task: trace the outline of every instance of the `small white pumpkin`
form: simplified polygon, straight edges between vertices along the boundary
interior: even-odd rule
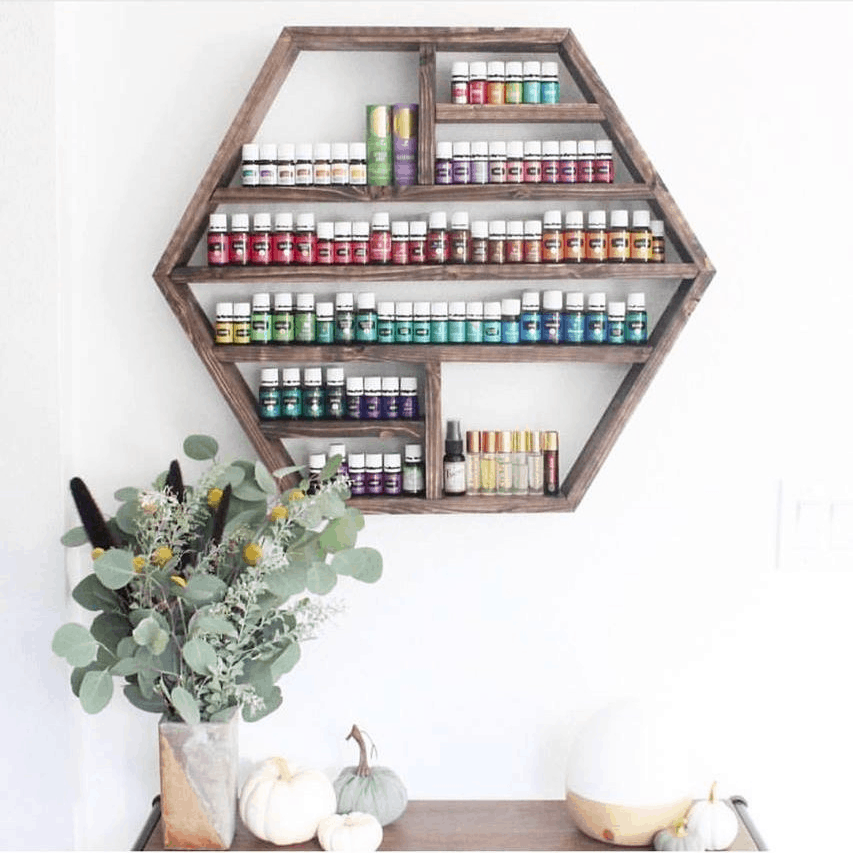
[[[688,824],[692,832],[696,834],[702,841],[706,850],[725,850],[734,841],[738,833],[738,821],[734,812],[727,803],[716,798],[716,781],[712,785],[708,799],[698,801],[692,805],[688,813]]]
[[[273,757],[262,762],[248,776],[241,789],[239,805],[240,816],[247,828],[259,838],[277,845],[288,845],[310,840],[317,832],[319,821],[335,812],[337,801],[333,786],[326,775],[316,770],[293,770],[283,758]]]
[[[317,834],[320,845],[324,851],[342,851],[342,853],[372,853],[377,850],[383,839],[382,826],[373,814],[358,812],[352,812],[344,815],[332,815],[320,821]]]

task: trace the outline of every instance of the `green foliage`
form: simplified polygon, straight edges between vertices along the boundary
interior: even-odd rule
[[[188,722],[225,719],[238,707],[246,721],[260,720],[283,704],[277,681],[300,661],[301,645],[332,612],[320,599],[337,585],[340,574],[371,583],[381,575],[382,561],[375,549],[354,547],[365,520],[358,510],[348,507],[349,483],[336,475],[341,459],[335,456],[323,470],[321,487],[280,490],[279,481],[301,468],[280,469],[271,474],[261,462],[217,462],[218,443],[209,436],[193,435],[183,443],[188,458],[211,463],[196,485],[185,484],[182,500],[166,486],[166,471],[159,474],[150,488],[123,487],[114,493],[120,506],[106,524],[122,547],[93,553],[92,572],[77,584],[71,595],[82,608],[95,614],[89,628],[72,622],[57,629],[51,648],[72,666],[70,685],[86,713],[98,713],[112,700],[114,678],[124,679],[122,690],[129,703],[145,711]],[[232,491],[221,539],[212,543],[214,491],[230,484]],[[81,526],[68,531],[61,540],[68,548],[86,544],[86,534]]]

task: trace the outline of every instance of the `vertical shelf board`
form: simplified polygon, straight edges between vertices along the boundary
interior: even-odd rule
[[[189,285],[189,281],[245,283],[272,279],[275,275],[247,270],[193,270],[187,264],[204,233],[209,213],[221,204],[293,201],[291,193],[268,188],[252,197],[230,184],[239,166],[242,143],[255,136],[301,50],[368,51],[418,51],[419,59],[418,187],[336,191],[309,188],[300,200],[321,202],[398,200],[475,200],[469,187],[456,192],[434,186],[436,121],[498,121],[503,112],[464,114],[436,101],[436,52],[443,51],[557,53],[586,102],[565,105],[553,115],[560,121],[600,123],[611,139],[635,183],[601,189],[567,186],[566,193],[602,200],[643,199],[665,223],[669,239],[682,260],[664,266],[665,277],[680,279],[680,285],[658,322],[649,344],[623,360],[634,362],[562,484],[564,500],[498,501],[473,497],[460,500],[442,498],[443,423],[441,405],[441,372],[443,361],[459,360],[451,351],[424,359],[424,427],[426,498],[395,501],[380,499],[366,505],[373,512],[508,512],[574,511],[715,273],[710,261],[570,29],[534,28],[357,27],[353,28],[300,27],[283,29],[225,135],[154,271],[154,278],[176,318],[259,455],[270,471],[293,464],[279,433],[258,421],[256,398],[236,366],[240,360],[215,351],[213,330]],[[519,268],[489,274],[500,281],[590,278],[654,279],[655,269],[574,271],[563,274]],[[479,280],[483,273],[437,269],[390,275],[367,270],[356,280]],[[551,199],[552,194],[541,189],[519,191],[509,186],[500,200]],[[282,273],[283,279],[312,281],[330,278],[312,269]],[[537,113],[521,111],[508,114],[512,120],[539,120]],[[498,199],[494,187],[487,187],[481,200]],[[518,355],[508,352],[506,361],[519,361]],[[274,360],[258,354],[252,361]]]
[[[419,96],[420,100],[418,114],[418,185],[434,185],[435,166],[436,82],[436,53],[434,45],[424,44],[420,47],[419,70]]]

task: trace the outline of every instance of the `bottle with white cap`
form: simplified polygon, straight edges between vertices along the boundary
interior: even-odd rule
[[[265,143],[260,146],[259,169],[259,185],[266,186],[275,186],[277,183],[277,145],[274,143]]]
[[[404,448],[404,454],[402,493],[408,496],[422,496],[425,490],[425,482],[422,445],[408,444]]]
[[[561,320],[560,338],[562,343],[571,344],[582,344],[585,339],[585,329],[584,296],[582,292],[570,292],[565,294],[565,305]]]
[[[525,61],[523,64],[523,103],[528,104],[537,104],[541,103],[541,63],[538,61]]]
[[[606,210],[593,210],[588,213],[587,226],[585,233],[585,262],[606,262],[607,258]]]
[[[279,384],[279,368],[263,368],[261,371],[259,391],[259,407],[258,412],[261,420],[276,420],[282,417],[281,401],[281,390]]]
[[[560,153],[560,182],[573,184],[577,182],[577,140],[561,140],[559,149]]]
[[[523,181],[526,183],[540,183],[542,180],[542,146],[540,140],[528,140],[523,143]]]
[[[468,104],[468,92],[469,66],[467,62],[461,61],[454,61],[451,66],[451,103],[456,104]]]
[[[313,148],[313,183],[317,186],[327,186],[331,184],[331,145],[328,143],[316,143]]]
[[[348,471],[346,445],[342,443],[334,443],[329,445],[328,452],[328,457],[331,461],[336,455],[341,457],[339,465],[335,476],[347,476]]]
[[[277,153],[277,185],[282,186],[293,186],[295,183],[295,145],[292,143],[279,143]]]
[[[355,497],[364,495],[366,490],[365,475],[365,453],[350,453],[348,459],[348,476],[350,483],[350,494]]]
[[[505,102],[505,65],[504,61],[494,60],[487,63],[487,103],[491,105],[503,105]]]
[[[607,139],[595,141],[594,176],[594,182],[599,183],[613,183],[614,179],[613,144],[611,140]]]
[[[471,154],[469,174],[470,174],[470,183],[475,184],[485,184],[489,182],[489,158],[488,153],[489,145],[487,141],[476,141],[471,144]]]
[[[551,61],[543,61],[541,67],[541,82],[540,89],[541,103],[546,104],[555,104],[559,103],[560,95],[560,89],[557,62]]]
[[[267,265],[271,264],[272,254],[271,217],[269,212],[258,212],[253,215],[253,227],[250,239],[250,264],[255,265]]]
[[[259,165],[260,153],[260,149],[258,143],[244,143],[242,147],[241,180],[242,186],[258,186],[260,179],[260,169]]]
[[[628,294],[625,324],[625,343],[638,345],[645,344],[648,338],[648,321],[645,300],[645,294],[641,292],[634,292]]]
[[[606,328],[607,324],[606,309],[606,294],[602,292],[588,294],[587,309],[585,316],[585,328],[584,339],[585,343],[603,344],[606,340]]]
[[[315,298],[313,293],[296,293],[296,309],[294,319],[294,339],[296,343],[307,344],[315,344],[316,336]]]
[[[399,377],[395,376],[385,376],[381,378],[381,398],[380,402],[381,416],[382,420],[394,420],[399,418]]]
[[[213,213],[209,217],[209,226],[207,238],[207,262],[209,266],[222,266],[229,264],[229,242],[227,220],[227,214]]]
[[[299,368],[283,368],[282,373],[282,417],[291,421],[302,418],[302,393],[300,373]]]
[[[249,265],[249,215],[245,213],[234,213],[231,218],[231,229],[229,233],[229,265]]]
[[[329,367],[326,371],[326,415],[327,419],[340,420],[345,419],[347,414],[346,397],[344,387],[344,370],[340,367]],[[335,454],[330,446],[330,456]]]
[[[221,302],[216,304],[215,340],[215,344],[226,345],[234,343],[233,324],[233,319],[234,307],[232,302]]]
[[[624,263],[630,261],[630,234],[628,225],[629,219],[627,210],[612,210],[610,216],[610,227],[607,233],[607,257],[609,263]]]
[[[322,369],[318,367],[304,369],[303,388],[303,417],[312,420],[318,420],[325,418],[325,392],[322,382]]]
[[[531,344],[540,342],[542,317],[540,306],[540,293],[536,291],[526,291],[522,293],[519,338],[521,343]]]
[[[349,144],[349,183],[354,186],[365,186],[367,182],[366,142],[353,142]]]
[[[607,334],[607,343],[619,345],[625,343],[625,332],[626,304],[622,301],[611,301],[608,305]]]
[[[523,69],[522,62],[516,61],[507,61],[505,69],[505,91],[504,100],[506,104],[519,104],[523,103]]]
[[[583,217],[583,212],[578,209],[566,212],[563,235],[563,260],[572,263],[578,263],[585,261],[585,237]]]
[[[294,324],[292,294],[288,292],[278,292],[274,294],[273,305],[272,330],[272,343],[281,344],[292,343],[294,338]]]
[[[662,220],[652,220],[650,224],[651,232],[651,248],[650,261],[656,263],[665,263],[665,246],[664,223]]]
[[[360,342],[373,343],[377,342],[377,324],[378,320],[376,308],[375,294],[371,292],[361,292],[356,297],[356,308],[355,323],[356,341]]]
[[[251,343],[251,302],[239,302],[234,304],[234,344],[241,345],[247,345]]]
[[[576,144],[578,145],[577,178],[577,183],[593,183],[595,180],[595,140],[581,140]]]
[[[347,143],[331,143],[331,152],[330,181],[333,186],[349,185],[350,179],[349,151]]]
[[[294,237],[294,259],[297,264],[308,265],[317,264],[317,238],[314,213],[309,212],[297,213]]]
[[[544,140],[542,146],[541,179],[543,183],[549,183],[554,184],[560,182],[560,161],[559,146],[560,144],[558,140]]]
[[[470,62],[469,69],[468,96],[468,104],[487,104],[487,63],[483,61]]]
[[[520,324],[521,300],[517,298],[505,298],[501,300],[501,342],[504,344],[515,344],[519,343],[520,337]]]
[[[556,344],[561,343],[562,310],[563,300],[562,290],[547,290],[543,292],[542,301],[541,332],[540,338],[543,343]]]
[[[383,493],[388,496],[396,496],[401,494],[402,490],[402,478],[401,455],[398,453],[385,453],[383,460]]]
[[[295,185],[300,186],[312,186],[314,181],[313,168],[313,149],[311,143],[300,143],[295,146]]]
[[[257,344],[269,344],[272,339],[272,321],[270,295],[266,293],[255,293],[252,298],[251,329],[251,342]]]
[[[381,496],[384,492],[383,453],[367,453],[365,456],[365,493],[370,496]]]
[[[471,181],[471,156],[470,143],[466,141],[457,141],[452,143],[452,175],[454,184],[469,184]]]
[[[648,263],[651,259],[651,250],[652,236],[650,224],[650,214],[648,210],[634,210],[632,216],[632,221],[630,237],[630,258],[632,262]]]
[[[502,184],[507,182],[507,154],[506,143],[502,140],[493,140],[488,143],[488,169],[489,173],[488,178],[490,183],[495,183]]]
[[[436,185],[449,185],[453,183],[453,143],[448,141],[441,141],[436,143],[436,155],[434,181]]]

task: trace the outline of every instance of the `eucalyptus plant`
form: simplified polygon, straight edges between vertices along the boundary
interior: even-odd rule
[[[269,472],[261,462],[219,462],[216,439],[196,434],[185,439],[183,450],[191,459],[211,462],[194,487],[184,484],[177,460],[146,489],[123,488],[114,493],[119,506],[113,518],[105,519],[82,480],[73,478],[71,489],[82,523],[61,537],[67,547],[92,544],[92,572],[76,585],[71,595],[82,608],[97,613],[88,628],[78,623],[64,624],[54,635],[52,649],[72,666],[71,686],[86,712],[98,713],[112,700],[114,678],[124,679],[123,693],[135,707],[189,723],[225,720],[240,706],[244,720],[256,721],[282,705],[282,693],[276,682],[300,660],[300,646],[331,613],[322,597],[333,589],[340,575],[374,583],[382,574],[382,556],[374,549],[354,546],[365,519],[359,510],[346,504],[350,483],[338,473],[340,457],[333,457],[316,480],[303,479],[296,488],[280,489],[281,479],[303,469],[296,467]]]

